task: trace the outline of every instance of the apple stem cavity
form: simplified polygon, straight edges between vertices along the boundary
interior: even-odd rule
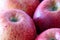
[[[57,9],[56,3],[57,2],[53,1],[52,6],[50,9],[52,10],[50,11],[56,11]]]
[[[49,10],[52,11],[60,10],[60,2],[59,2],[55,0],[53,0],[52,3],[51,8],[50,6]]]
[[[16,17],[11,17],[10,21],[11,20],[13,22],[17,22],[18,21]]]
[[[57,9],[56,5],[55,7],[54,5],[51,9],[51,11],[56,11]]]
[[[49,39],[51,40],[55,40],[57,39],[51,38]]]

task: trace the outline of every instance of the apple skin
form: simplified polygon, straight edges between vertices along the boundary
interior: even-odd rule
[[[43,32],[37,36],[38,37],[34,40],[60,40],[60,28],[50,28],[52,29],[48,29]]]
[[[52,7],[54,4],[54,0],[43,0],[38,6],[34,14],[33,19],[36,25],[37,31],[38,29],[38,34],[43,31],[50,28],[60,28],[60,13],[59,4],[56,10],[56,7],[54,10]],[[58,2],[60,2],[59,0],[55,0],[57,5]]]
[[[0,40],[35,40],[36,35],[36,31],[35,26],[32,19],[29,17],[31,16],[29,16],[23,11],[16,9],[10,9],[6,10],[0,11],[0,15],[1,13],[0,18]],[[16,19],[13,19],[14,16]],[[14,22],[14,20],[15,20],[15,21]]]
[[[0,0],[0,4],[3,4],[1,5],[0,6],[0,10],[3,9],[20,9],[24,11],[29,15],[32,17],[36,8],[40,2],[38,1],[40,0]]]

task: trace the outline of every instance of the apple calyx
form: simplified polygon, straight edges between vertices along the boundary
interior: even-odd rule
[[[54,37],[51,37],[48,39],[53,40],[60,40],[60,33],[58,32],[56,32]]]
[[[52,3],[51,11],[56,11],[57,9],[56,3],[55,0],[53,0]]]
[[[56,11],[57,9],[56,5],[55,7],[54,5],[52,8],[51,6],[51,11]]]
[[[52,11],[60,10],[60,2],[56,0],[51,1],[52,5],[50,6],[49,10]]]
[[[57,40],[54,38],[50,38],[50,40]]]
[[[18,20],[16,17],[11,17],[10,21],[15,22],[19,21]]]
[[[51,37],[48,39],[53,40],[59,40],[60,38],[60,33],[58,32],[56,32],[54,37]]]

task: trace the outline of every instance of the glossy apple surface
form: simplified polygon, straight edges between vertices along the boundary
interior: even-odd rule
[[[0,40],[34,40],[36,36],[36,31],[35,26],[31,18],[29,17],[31,16],[29,16],[23,11],[16,9],[10,9],[8,10],[0,11],[0,15],[1,13],[0,18]]]
[[[34,14],[33,18],[35,22],[37,29],[41,30],[39,31],[41,32],[49,28],[60,28],[60,0],[43,0],[39,5],[36,10]]]
[[[0,0],[0,10],[3,9],[20,9],[26,12],[28,13],[26,14],[28,14],[32,17],[35,10],[38,4],[40,3],[39,0]]]
[[[60,40],[60,28],[50,28],[52,29],[48,29],[43,32],[38,36],[37,37],[35,40]]]

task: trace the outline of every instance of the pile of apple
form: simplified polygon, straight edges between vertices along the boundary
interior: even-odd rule
[[[0,0],[0,40],[60,40],[60,0]]]
[[[60,0],[43,0],[38,6],[35,12],[33,17],[36,27],[38,34],[39,34],[37,38],[35,39],[38,40],[60,40]],[[41,32],[42,32],[42,33],[41,34]]]

